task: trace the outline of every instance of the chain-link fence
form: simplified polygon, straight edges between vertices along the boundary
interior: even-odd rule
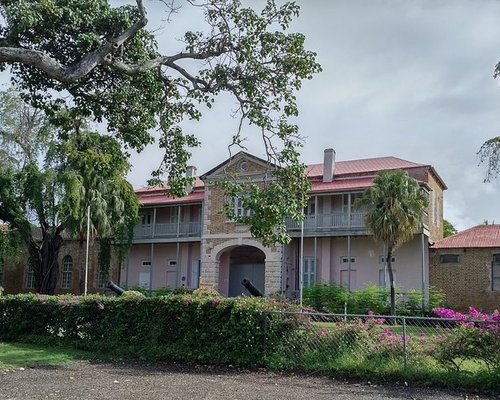
[[[281,369],[294,368],[310,371],[348,371],[379,373],[385,376],[424,372],[457,372],[471,374],[497,374],[500,370],[500,328],[499,321],[471,320],[461,321],[439,318],[431,318],[391,316],[326,314],[316,313],[281,313],[272,313],[268,320],[269,342],[267,360],[268,364]]]

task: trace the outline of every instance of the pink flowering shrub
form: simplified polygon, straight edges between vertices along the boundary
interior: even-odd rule
[[[439,307],[433,309],[433,312],[440,317],[452,320],[458,325],[454,328],[449,330],[445,338],[436,350],[435,357],[439,362],[446,366],[460,370],[465,361],[470,360],[481,361],[485,363],[490,370],[500,370],[500,313],[496,310],[491,314],[483,313],[470,306],[467,314],[462,313],[449,309]]]

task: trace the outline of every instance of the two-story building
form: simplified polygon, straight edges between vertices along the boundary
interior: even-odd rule
[[[167,286],[196,288],[200,281],[212,285],[223,295],[234,296],[245,292],[240,280],[247,277],[264,293],[283,292],[291,296],[298,290],[300,264],[302,263],[304,287],[316,281],[340,283],[353,290],[362,288],[370,283],[385,286],[388,282],[383,245],[374,241],[364,224],[365,213],[354,208],[354,201],[371,185],[378,171],[403,169],[429,193],[429,208],[421,227],[412,240],[397,249],[392,260],[397,284],[403,291],[412,289],[427,290],[429,279],[429,261],[428,244],[442,238],[443,195],[446,185],[431,165],[414,163],[394,157],[386,157],[336,162],[334,149],[326,149],[323,163],[308,166],[307,171],[312,187],[303,225],[290,220],[287,224],[292,241],[287,245],[266,247],[252,237],[247,226],[230,221],[222,212],[222,206],[227,199],[221,187],[214,183],[221,178],[230,177],[258,182],[268,175],[270,166],[263,160],[242,151],[199,177],[192,166],[188,171],[188,175],[196,178],[194,185],[186,190],[186,196],[179,198],[166,197],[165,188],[149,187],[136,190],[141,204],[140,218],[128,258],[121,265],[120,284],[128,287],[139,285],[153,290]],[[236,215],[246,212],[238,198],[233,200]],[[304,251],[301,256],[301,241]]]

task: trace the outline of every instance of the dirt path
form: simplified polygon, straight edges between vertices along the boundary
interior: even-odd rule
[[[459,399],[499,399],[500,397],[480,396],[458,392],[350,383],[330,378],[309,376],[277,375],[265,372],[243,372],[217,368],[211,369],[183,365],[160,363],[94,363],[86,361],[79,361],[62,366],[54,367],[38,367],[4,373],[0,372],[0,400],[51,399],[108,399],[128,399],[139,400],[144,399],[195,400],[269,400],[273,399],[300,400],[324,400],[413,399],[440,399],[444,400]]]

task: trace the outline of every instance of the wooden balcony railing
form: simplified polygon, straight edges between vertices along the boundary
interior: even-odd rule
[[[134,231],[134,239],[149,238],[164,238],[187,237],[201,237],[201,222],[173,222],[171,223],[160,223],[144,225],[145,224],[137,224]]]
[[[358,212],[354,213],[341,213],[319,214],[309,216],[305,216],[304,223],[304,230],[310,231],[313,230],[323,230],[346,229],[364,229],[365,227],[364,219],[366,214],[365,212]],[[290,219],[289,218],[286,222],[288,230],[292,231],[301,230],[301,224]]]

